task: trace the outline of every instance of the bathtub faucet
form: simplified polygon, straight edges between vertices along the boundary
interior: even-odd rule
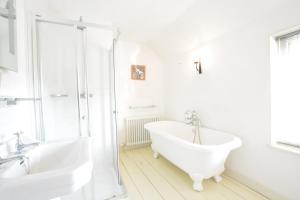
[[[194,126],[193,132],[194,134],[193,143],[196,143],[201,144],[202,142],[201,143],[200,130],[200,120],[198,114],[195,110],[191,110],[193,111],[186,111],[185,113],[186,117],[185,118],[186,124]],[[198,139],[198,143],[197,141]]]
[[[192,125],[194,126],[198,126],[196,127],[200,126],[200,120],[198,114],[195,110],[189,111],[191,110],[189,110],[185,112],[185,120],[186,124]]]

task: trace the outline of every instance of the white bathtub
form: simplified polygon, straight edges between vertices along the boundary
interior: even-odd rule
[[[213,177],[216,182],[220,182],[222,180],[220,176],[224,170],[224,164],[231,150],[235,149],[241,146],[241,140],[238,138],[230,134],[206,128],[200,127],[201,144],[193,144],[194,133],[193,132],[194,127],[180,122],[170,121],[159,121],[145,124],[145,128],[150,132],[152,142],[151,146],[154,152],[154,157],[158,158],[159,153],[182,170],[189,174],[189,175],[193,181],[193,188],[198,191],[203,190],[202,183],[203,179],[208,179]]]

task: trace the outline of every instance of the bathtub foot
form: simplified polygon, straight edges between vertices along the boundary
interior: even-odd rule
[[[216,183],[218,183],[222,181],[222,177],[219,175],[215,176],[213,178]]]
[[[203,190],[202,182],[194,182],[193,185],[193,189],[199,192]]]
[[[158,152],[154,152],[153,155],[154,158],[157,159],[159,158],[159,153]]]
[[[203,177],[202,175],[196,174],[190,174],[190,176],[193,181],[193,189],[200,192],[201,191],[203,190],[203,184],[202,186]]]

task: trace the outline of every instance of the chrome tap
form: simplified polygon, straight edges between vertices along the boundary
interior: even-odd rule
[[[191,112],[192,111],[188,110],[184,113],[185,115],[185,123],[187,124],[191,124]]]
[[[189,111],[189,110],[185,112],[185,120],[186,124],[191,125],[194,127],[192,131],[193,131],[194,134],[193,143],[197,143],[196,141],[198,138],[198,143],[201,144],[200,131],[200,119],[197,112],[195,110]]]
[[[39,142],[30,143],[26,144],[24,144],[21,138],[21,135],[24,133],[22,132],[18,132],[14,134],[17,138],[16,145],[15,144],[16,150],[16,154],[21,154],[22,150],[28,147],[33,146],[38,146],[39,144]]]
[[[25,160],[28,160],[28,156],[27,158],[26,156],[22,154],[17,154],[19,155],[15,155],[5,158],[1,158],[0,156],[0,165],[5,164],[3,163],[7,163],[13,161],[20,160],[20,165],[24,163]]]
[[[18,132],[13,134],[18,138],[16,138],[15,151],[9,153],[7,157],[1,157],[0,155],[0,165],[10,162],[15,161],[20,161],[20,165],[22,165],[26,160],[27,164],[24,165],[28,168],[29,164],[29,159],[24,153],[23,149],[30,146],[36,146],[39,144],[38,142],[29,144],[24,144],[21,139],[21,137],[20,135],[24,133],[22,132]]]
[[[186,117],[185,115],[185,120],[186,124],[192,125],[195,126],[199,126],[200,124],[200,120],[198,116],[198,114],[195,110],[189,111],[191,110],[187,110],[185,113]]]

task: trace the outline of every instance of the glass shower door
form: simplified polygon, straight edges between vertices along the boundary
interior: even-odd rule
[[[114,109],[114,102],[111,83],[113,79],[111,71],[113,68],[111,60],[111,50],[113,47],[113,36],[110,31],[105,30],[93,27],[88,27],[84,30],[85,52],[86,63],[85,61],[87,76],[87,82],[89,97],[88,106],[89,104],[89,110],[90,130],[93,138],[94,168],[93,187],[95,191],[99,188],[114,188],[105,190],[100,193],[94,192],[94,199],[105,199],[115,195],[118,181],[118,168],[114,162],[117,156],[117,152],[114,144],[116,143],[114,135],[116,133],[114,128],[115,124],[113,113]]]
[[[39,109],[42,113],[36,118],[40,118],[42,131],[41,135],[45,137],[45,141],[57,141],[67,139],[74,139],[80,136],[90,136],[92,143],[93,165],[94,165],[92,180],[78,193],[70,194],[71,199],[77,199],[93,200],[109,198],[116,195],[116,191],[120,192],[120,180],[118,168],[118,150],[116,133],[114,84],[113,47],[113,35],[111,30],[104,30],[96,26],[83,26],[79,23],[73,24],[66,22],[58,22],[43,20],[37,20],[36,30],[37,34],[38,73],[40,86],[41,105]]]
[[[80,121],[79,98],[78,89],[79,85],[78,78],[77,45],[76,27],[47,22],[43,22],[37,21],[36,27],[37,37],[39,64],[38,68],[41,83],[40,94],[42,98],[42,114],[43,118],[42,125],[42,132],[45,141],[55,141],[65,139],[71,139],[79,137],[80,133]]]

